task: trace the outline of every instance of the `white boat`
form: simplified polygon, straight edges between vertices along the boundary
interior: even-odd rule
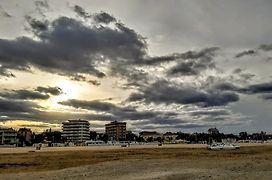
[[[233,150],[240,149],[240,146],[232,144],[217,143],[213,143],[215,144],[208,145],[208,149],[211,150]]]

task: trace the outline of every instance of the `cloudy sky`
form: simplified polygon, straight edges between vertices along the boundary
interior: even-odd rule
[[[216,0],[166,1],[162,0],[114,1],[83,1],[23,0],[19,1],[1,0],[0,6],[0,125],[17,128],[22,127],[31,128],[35,131],[42,131],[47,128],[60,129],[62,121],[78,118],[90,120],[92,130],[103,132],[105,123],[115,120],[128,122],[128,129],[134,132],[145,130],[160,131],[206,132],[209,127],[216,127],[224,133],[238,133],[242,131],[256,132],[261,130],[271,132],[272,122],[272,23],[272,0],[232,0],[228,1]]]

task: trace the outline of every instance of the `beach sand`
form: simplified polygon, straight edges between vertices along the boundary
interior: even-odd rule
[[[123,180],[128,179],[271,179],[272,175],[272,146],[268,144],[251,144],[242,145],[241,150],[223,151],[210,151],[205,148],[205,145],[192,145],[182,144],[180,145],[164,145],[161,147],[154,145],[133,146],[125,148],[118,146],[109,146],[54,148],[44,148],[40,151],[30,152],[34,148],[14,148],[8,152],[4,149],[0,149],[0,169],[1,179],[83,179],[119,179]]]

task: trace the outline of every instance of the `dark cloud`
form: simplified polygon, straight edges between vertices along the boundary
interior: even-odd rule
[[[189,113],[193,116],[213,116],[217,117],[215,116],[226,115],[230,115],[230,112],[224,109],[219,109],[215,110],[200,110]]]
[[[32,16],[27,16],[25,17],[29,24],[32,31],[36,33],[44,31],[47,31],[49,27],[48,28],[48,24],[49,26],[48,21],[44,21],[44,22],[31,17]],[[38,33],[37,35],[39,35]]]
[[[257,48],[260,50],[267,51],[271,51],[272,49],[272,44],[265,44],[261,45]]]
[[[6,89],[2,91],[0,91],[0,95],[2,98],[14,100],[45,100],[50,98],[50,95],[54,95],[55,96],[59,95],[63,93],[61,88],[57,87],[44,87],[38,86],[36,89],[32,90],[22,89],[16,90],[12,90]]]
[[[162,103],[169,104],[173,103],[182,104],[194,104],[198,106],[206,107],[213,106],[219,106],[226,105],[232,102],[235,102],[239,100],[239,96],[235,93],[231,92],[213,91],[204,91],[193,87],[189,87],[181,85],[170,84],[169,82],[165,81],[159,81],[152,84],[148,88],[142,89],[140,93],[132,93],[128,99],[130,101],[143,101],[147,103],[152,103],[150,102],[158,103]]]
[[[233,73],[236,74],[241,77],[241,80],[245,82],[251,81],[256,75],[251,73],[246,72],[242,69],[241,68],[237,68],[233,70]]]
[[[44,8],[48,9],[49,7],[49,5],[47,1],[45,0],[37,0],[39,1],[35,1],[34,3],[36,7]]]
[[[154,65],[162,63],[174,61],[179,60],[194,60],[199,59],[199,61],[206,62],[211,62],[212,58],[219,49],[218,47],[211,47],[209,48],[205,48],[199,51],[188,51],[184,53],[174,53],[171,55],[163,56],[151,57],[144,59],[146,60],[141,63],[148,65]]]
[[[63,112],[54,111],[56,112],[49,111],[51,112],[44,111],[40,111],[32,114],[30,115],[32,116],[27,117],[28,119],[37,120],[41,120],[45,121],[50,122],[60,123],[69,119],[80,119],[93,120],[106,121],[110,121],[117,120],[115,119],[117,118],[112,115],[105,114],[87,113],[82,112],[82,113]]]
[[[36,89],[36,91],[44,93],[46,93],[57,96],[58,95],[62,94],[63,92],[61,88],[57,87],[49,87],[51,86],[46,87],[38,86]]]
[[[272,91],[272,82],[267,82],[269,83],[264,83],[254,84],[249,86],[245,88],[242,88],[241,87],[240,92],[245,93],[251,94],[264,93],[271,93]]]
[[[197,52],[198,51],[189,51],[183,54],[182,53],[182,58],[185,59],[211,59],[219,49],[218,47],[212,47],[208,48],[205,48]]]
[[[114,76],[118,76],[123,78],[127,80],[127,84],[126,82],[121,88],[126,89],[133,89],[148,85],[149,83],[150,77],[148,73],[142,70],[139,70],[133,67],[128,68],[125,66],[115,66],[117,67],[113,67]]]
[[[46,18],[46,13],[50,8],[48,3],[47,0],[36,0],[38,1],[34,1],[35,10],[29,13],[30,14],[35,14],[44,18]]]
[[[272,83],[270,82],[255,84],[248,85],[244,87],[240,87],[229,82],[218,82],[211,85],[212,89],[216,89],[222,91],[230,91],[243,94],[251,95],[258,94],[263,94],[259,96],[259,97],[266,100],[271,99],[272,87]]]
[[[100,100],[88,101],[71,99],[70,100],[59,102],[60,104],[77,108],[89,110],[93,110],[99,112],[110,113],[114,117],[119,120],[139,120],[148,119],[155,123],[155,122],[160,123],[158,122],[169,119],[173,120],[170,122],[174,122],[173,117],[174,116],[178,115],[175,113],[165,113],[161,112],[145,111],[139,111],[134,107],[121,107],[111,103],[107,102],[99,101]]]
[[[208,69],[215,68],[215,62],[213,62],[213,57],[215,54],[215,53],[219,48],[214,47],[212,48],[207,48],[197,52],[190,51],[186,53],[184,53],[182,58],[186,60],[181,62],[180,62],[175,66],[171,68],[168,72],[168,75],[196,75],[200,74],[200,72],[205,70]]]
[[[9,77],[15,77],[15,75],[7,69],[2,67],[0,67],[0,76]]]
[[[223,91],[240,91],[240,88],[233,84],[229,82],[218,82],[214,84],[213,83],[212,88]]]
[[[260,51],[264,51],[267,52],[272,50],[272,44],[263,44],[261,45],[257,48],[250,50],[246,50],[239,53],[234,56],[237,58],[239,58],[245,56],[252,56],[257,55]]]
[[[268,100],[272,100],[272,93],[268,94],[265,94],[260,97],[263,99]]]
[[[172,68],[168,71],[168,75],[185,75],[183,76],[192,75],[199,75],[200,73],[201,72],[207,69],[210,69],[215,68],[215,63],[211,61],[184,61],[186,62],[181,62],[177,65]]]
[[[77,81],[81,81],[89,83],[95,86],[99,86],[101,83],[100,82],[96,80],[94,80],[90,79],[92,80],[87,79],[85,76],[78,74],[76,74],[72,76],[71,75],[70,80]]]
[[[158,56],[146,58],[147,59],[143,62],[141,63],[144,63],[146,65],[154,65],[163,63],[168,62],[174,61],[178,59],[181,59],[183,56],[183,54],[177,53],[172,53],[174,54],[163,56]]]
[[[101,12],[99,13],[94,15],[93,19],[97,22],[100,23],[108,24],[112,22],[116,22],[116,18],[112,16],[105,12]]]
[[[210,69],[216,68],[215,61],[214,63],[213,58],[216,52],[220,48],[214,47],[210,48],[206,48],[199,51],[189,51],[185,53],[181,54],[176,53],[168,56],[154,57],[145,58],[143,61],[136,63],[136,65],[149,66],[153,65],[157,65],[161,63],[166,63],[172,61],[178,61],[177,65],[167,70],[167,74],[170,76],[177,75],[199,75],[203,71]],[[123,69],[122,66],[117,66],[115,71],[119,76],[127,78],[128,83],[124,85],[124,89],[129,88],[135,89],[140,88],[143,86],[147,86],[150,84],[150,80],[155,78],[156,79],[154,74],[150,75],[148,72],[136,69],[132,67],[128,69],[126,65]]]
[[[228,120],[224,117],[220,117],[216,116],[217,117],[210,118],[202,119],[202,121],[207,122],[213,122],[224,121]]]
[[[76,74],[70,77],[70,79],[74,81],[86,81],[86,77],[82,75],[78,74]]]
[[[102,84],[99,82],[100,81],[95,80],[89,80],[87,81],[93,85],[98,86]]]
[[[7,69],[29,69],[29,66],[33,66],[38,68],[41,70],[62,75],[66,75],[70,76],[78,73],[94,75],[101,78],[106,75],[98,69],[100,62],[106,59],[110,60],[110,64],[115,66],[128,64],[134,64],[142,60],[146,53],[146,43],[144,39],[133,30],[120,23],[116,23],[115,28],[103,26],[104,27],[92,27],[85,25],[81,22],[71,18],[64,17],[60,17],[52,22],[48,22],[48,27],[45,23],[30,18],[30,26],[39,40],[34,40],[27,37],[19,37],[14,40],[10,40],[0,39],[0,63]]]
[[[20,111],[15,111],[16,109],[11,108],[10,111],[6,111],[1,113],[1,119],[2,121],[7,120],[25,120],[40,121],[54,123],[60,123],[67,120],[68,119],[83,119],[92,120],[107,121],[111,121],[116,120],[116,117],[115,117],[111,115],[103,114],[87,113],[81,112],[83,113],[62,112],[54,111],[44,111],[33,109],[26,110],[22,112]]]
[[[44,100],[50,98],[50,96],[46,94],[43,94],[39,92],[35,91],[20,89],[22,90],[6,90],[2,92],[0,92],[0,96],[7,99],[24,99],[22,100],[31,99],[29,100],[34,99]]]
[[[182,123],[178,124],[166,125],[164,124],[159,126],[155,124],[156,125],[152,124],[149,124],[142,126],[141,127],[142,130],[155,130],[157,131],[159,129],[190,129],[199,128],[210,127],[210,125],[204,124],[188,123]]]
[[[73,9],[77,14],[78,15],[84,18],[87,18],[92,17],[86,12],[85,11],[81,6],[75,5]]]
[[[117,117],[119,118],[117,119],[128,120],[137,120],[148,119],[157,118],[162,115],[161,114],[161,113],[149,111],[138,111],[134,109],[130,110],[121,109],[121,110],[113,112],[113,114]]]
[[[85,109],[89,110],[102,111],[113,111],[118,109],[118,107],[111,103],[106,102],[102,102],[98,100],[90,101],[78,100],[74,99],[70,99],[70,100],[60,102],[58,103],[63,105],[70,106],[77,108]]]
[[[245,56],[250,55],[250,56],[258,54],[257,53],[257,51],[253,50],[248,50],[241,52],[234,56],[237,58],[239,58]]]
[[[76,112],[78,113],[68,112],[48,111],[44,108],[40,106],[36,103],[30,101],[22,100],[6,99],[0,98],[0,109],[1,119],[2,121],[7,120],[24,120],[41,121],[55,123],[62,123],[60,122],[65,121],[68,119],[83,119],[92,120],[109,121],[116,120],[116,117],[112,115],[104,114],[100,114],[84,112]]]
[[[180,119],[175,117],[169,116],[166,112],[165,114],[161,113],[159,116],[155,116],[151,118],[146,119],[141,121],[135,121],[131,123],[134,125],[141,126],[141,127],[145,125],[151,124],[158,125],[176,125],[180,123],[184,123],[185,122]]]
[[[242,79],[244,79],[245,82],[250,81],[257,75],[250,73],[242,73],[240,74],[239,74]]]
[[[238,74],[242,72],[243,70],[241,68],[237,68],[233,70],[233,73]]]
[[[4,99],[0,98],[0,109],[1,115],[7,115],[4,113],[12,113],[10,114],[16,113],[20,113],[21,116],[21,113],[30,113],[35,111],[35,108],[40,108],[40,106],[39,106],[35,103],[27,101],[18,100]]]

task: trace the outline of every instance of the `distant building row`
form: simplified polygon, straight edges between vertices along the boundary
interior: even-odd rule
[[[13,130],[15,129],[9,128],[0,128],[0,134],[1,140],[0,144],[3,145],[13,145],[18,143],[17,135],[17,131]]]
[[[11,128],[0,127],[0,145],[7,145],[22,146],[30,144],[30,140],[32,137],[32,133],[30,129],[25,128],[21,128],[17,131]]]
[[[69,120],[67,121],[62,123],[62,138],[67,142],[79,143],[83,143],[88,140],[90,140],[90,123],[86,120]],[[105,130],[106,134],[111,141],[118,141],[125,140],[127,131],[126,128],[126,123],[124,122],[120,122],[114,121],[110,123],[105,125]]]

